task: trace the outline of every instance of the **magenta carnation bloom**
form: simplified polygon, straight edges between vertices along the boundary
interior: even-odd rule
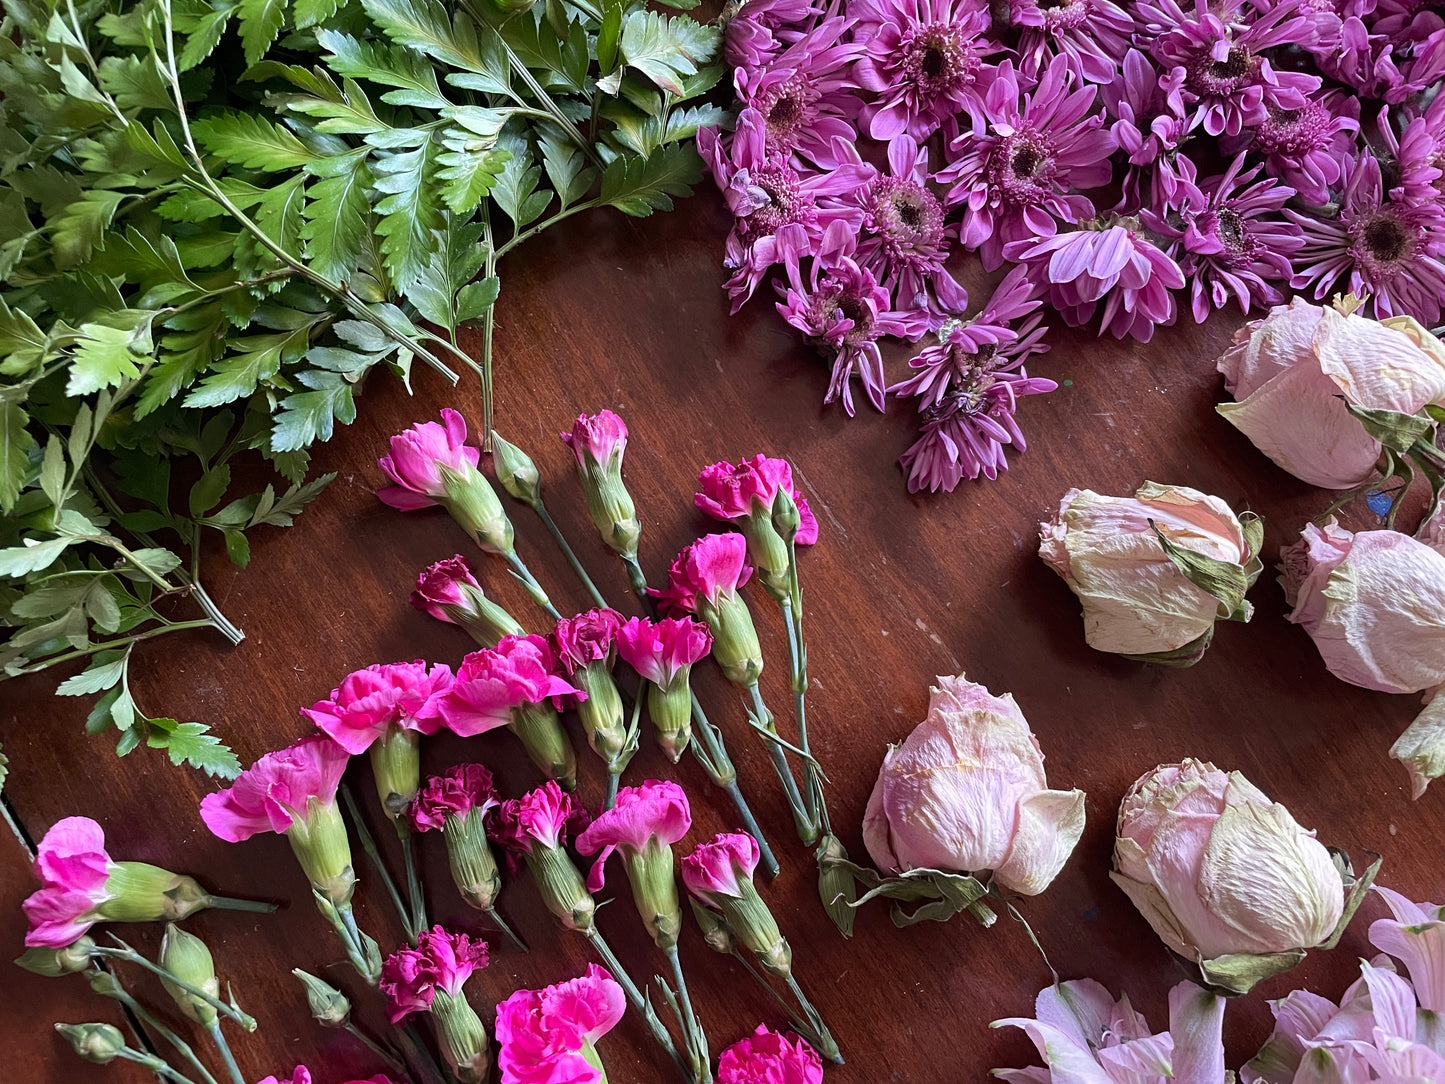
[[[1055,391],[1058,385],[1052,380],[1028,377],[1026,371],[1002,372],[982,368],[967,375],[967,380],[955,379],[951,391],[935,405],[920,409],[921,436],[898,460],[906,473],[909,491],[952,491],[963,479],[994,478],[1008,466],[1004,452],[1005,444],[1021,452],[1026,451],[1026,441],[1014,417],[1018,398]]]
[[[1094,214],[1091,200],[1068,190],[1092,188],[1108,183],[1111,175],[1109,157],[1115,147],[1113,136],[1103,128],[1104,117],[1093,111],[1096,87],[1070,89],[1075,77],[1067,57],[1058,57],[1047,67],[1037,87],[1027,93],[1010,63],[1004,62],[989,89],[972,131],[962,133],[949,147],[950,163],[938,175],[939,181],[952,186],[947,193],[948,205],[962,208],[960,238],[966,247],[979,250],[985,269],[995,270],[1002,264],[1004,244],[1054,234],[1055,218],[1071,224]]]
[[[712,638],[707,626],[687,616],[650,621],[644,618],[630,618],[617,632],[618,655],[643,678],[664,690],[671,689],[679,677],[687,678],[690,667],[711,650]]]
[[[595,463],[606,464],[615,455],[620,458],[624,454],[629,433],[626,425],[622,418],[610,410],[604,409],[594,415],[580,414],[574,423],[570,432],[560,434],[561,441],[572,451],[578,467],[585,470],[588,466],[588,455]]]
[[[1246,132],[1237,140],[1223,140],[1227,154],[1245,148],[1263,156],[1266,172],[1295,190],[1303,202],[1320,207],[1329,202],[1329,191],[1341,178],[1343,161],[1354,153],[1354,141],[1358,126],[1358,100],[1341,94],[1310,99],[1297,109],[1267,108],[1267,116],[1250,132]]]
[[[568,833],[585,824],[587,817],[584,808],[554,781],[550,780],[519,798],[505,801],[498,807],[492,833],[496,841],[514,853],[531,853],[537,848],[553,850],[565,845]]]
[[[556,662],[547,641],[541,635],[505,636],[495,649],[483,648],[466,656],[457,672],[454,683],[439,703],[439,710],[447,728],[462,737],[470,737],[509,724],[512,720],[512,709],[527,704],[537,704],[565,696],[586,699],[586,693],[555,674]]]
[[[760,1024],[754,1033],[723,1051],[719,1059],[717,1084],[821,1084],[823,1077],[821,1057],[802,1037],[792,1041]]]
[[[590,662],[610,662],[613,656],[616,635],[623,623],[622,615],[611,608],[594,608],[570,618],[560,618],[555,625],[552,638],[558,661],[569,677],[573,676],[578,668],[586,667]]]
[[[69,817],[59,821],[48,831],[38,847],[33,869],[42,887],[23,902],[22,907],[30,926],[25,938],[26,945],[59,948],[71,945],[102,917],[97,910],[114,895],[107,888],[107,882],[115,866],[105,849],[104,831],[98,823],[86,817]]]
[[[452,999],[459,999],[464,982],[476,971],[489,965],[488,943],[481,941],[473,942],[466,934],[453,934],[438,925],[419,934],[416,948],[402,947],[384,962],[379,988],[388,998],[388,1016],[394,1025],[411,1013],[429,1010],[438,991],[444,992]]]
[[[885,408],[886,382],[883,363],[877,340],[883,336],[903,336],[907,331],[904,312],[892,311],[890,293],[879,285],[874,274],[854,261],[857,232],[840,221],[829,225],[806,280],[798,263],[787,265],[788,284],[777,283],[777,291],[784,299],[775,306],[787,322],[804,333],[808,341],[821,352],[832,352],[833,362],[825,404],[841,399],[846,414],[853,416],[852,376],[857,373],[871,402],[880,411]],[[786,227],[799,232],[802,227]]]
[[[961,384],[976,380],[986,372],[1013,368],[1031,354],[1048,350],[1040,341],[1047,329],[1041,326],[1040,304],[1025,267],[1014,266],[999,284],[982,311],[972,317],[947,321],[937,332],[937,344],[925,348],[908,362],[915,374],[888,389],[892,393],[919,397],[920,409],[939,406],[956,380]],[[1013,321],[1028,317],[1018,330],[1010,326]]]
[[[200,805],[201,817],[213,834],[229,842],[241,842],[260,832],[286,833],[294,824],[304,824],[312,798],[321,806],[333,805],[349,756],[345,749],[327,736],[317,735],[303,738],[287,748],[265,754],[243,772],[228,789],[204,796]]]
[[[1141,217],[1156,233],[1177,243],[1171,250],[1190,286],[1194,319],[1201,324],[1214,309],[1223,307],[1233,296],[1245,313],[1255,306],[1281,305],[1285,297],[1273,283],[1287,283],[1291,275],[1290,257],[1304,244],[1297,231],[1279,213],[1294,192],[1268,178],[1257,180],[1260,165],[1242,173],[1244,155],[1235,159],[1224,175],[1200,183],[1201,200],[1197,204],[1188,200],[1177,210],[1162,216],[1145,211]]]
[[[662,589],[649,589],[649,594],[658,598],[663,606],[685,613],[696,613],[700,596],[716,609],[720,595],[734,595],[750,578],[752,569],[748,561],[746,541],[741,534],[728,532],[706,535],[683,549],[674,560],[668,571],[669,585]]]
[[[353,755],[362,754],[394,727],[432,735],[441,725],[438,704],[452,684],[452,672],[445,664],[429,667],[424,660],[409,663],[377,664],[349,674],[327,699],[301,710],[301,714]]]
[[[384,503],[404,511],[414,510],[434,504],[447,495],[442,472],[448,470],[460,474],[476,468],[479,460],[479,449],[465,444],[467,429],[465,421],[457,411],[445,407],[441,412],[442,423],[431,422],[419,423],[390,438],[390,453],[378,459],[378,465],[393,484],[379,489],[376,494]]]
[[[715,900],[719,895],[738,899],[743,893],[738,879],[751,880],[760,858],[760,849],[753,837],[744,833],[720,833],[711,840],[698,846],[680,862],[684,886],[690,894],[708,906],[716,906]]]
[[[462,819],[475,809],[483,816],[500,804],[491,772],[481,763],[467,763],[448,768],[442,775],[429,777],[414,799],[409,810],[411,824],[417,831],[444,830],[447,815]]]
[[[1009,24],[1020,32],[1017,48],[1021,74],[1035,81],[1057,55],[1067,56],[1079,73],[1089,82],[1108,85],[1119,76],[1119,58],[1128,48],[1134,29],[1133,19],[1123,8],[1108,0],[1016,0],[1008,9]]]
[[[518,990],[496,1007],[496,1034],[499,1047],[498,1062],[502,1084],[600,1084],[606,1079],[595,1050],[595,1043],[618,1023],[627,1007],[623,990],[606,970],[592,963],[583,976],[539,990]]]
[[[299,1065],[294,1068],[292,1076],[281,1081],[273,1074],[259,1080],[257,1084],[312,1084],[313,1079],[308,1069],[303,1065]],[[352,1084],[367,1084],[367,1082],[352,1082]]]
[[[1051,303],[1072,327],[1088,323],[1103,302],[1100,334],[1107,330],[1120,340],[1127,335],[1148,343],[1156,326],[1172,324],[1176,314],[1172,290],[1183,288],[1184,278],[1177,263],[1144,235],[1136,220],[1116,218],[1111,225],[1096,222],[1093,227],[1010,245],[1005,256],[1028,265],[1033,281],[1048,288]]]
[[[577,838],[576,847],[584,855],[598,855],[588,875],[588,889],[593,892],[599,891],[605,883],[605,864],[614,851],[620,850],[627,856],[641,854],[652,842],[666,848],[681,840],[691,828],[690,808],[685,792],[673,781],[646,780],[640,786],[620,788],[612,809],[604,810]]]
[[[1313,286],[1316,300],[1345,289],[1365,298],[1375,316],[1409,315],[1429,325],[1438,321],[1445,298],[1445,267],[1440,260],[1445,251],[1445,231],[1436,215],[1385,199],[1379,162],[1367,151],[1345,162],[1344,192],[1337,218],[1317,218],[1287,209],[1286,213],[1302,230],[1305,242],[1294,260],[1297,271],[1290,284],[1297,290]]]
[[[922,142],[945,121],[962,111],[978,108],[979,92],[990,71],[982,58],[1000,48],[985,38],[990,22],[988,6],[980,0],[854,0],[848,12],[857,19],[855,38],[866,45],[866,54],[854,65],[853,78],[858,86],[878,97],[862,106],[862,121],[871,137],[888,142],[905,133]]]
[[[797,506],[800,520],[794,541],[800,545],[814,545],[818,537],[818,524],[803,495],[794,485],[791,466],[786,460],[765,456],[761,452],[749,460],[741,460],[736,466],[725,461],[708,465],[699,474],[699,490],[694,496],[694,504],[700,510],[718,520],[736,523],[757,514],[770,515],[779,491],[786,489]]]
[[[468,607],[469,601],[464,588],[469,587],[480,593],[483,589],[472,573],[470,564],[464,556],[459,554],[434,563],[419,574],[416,588],[410,596],[410,604],[416,609],[444,622],[455,623],[447,607]]]
[[[770,155],[799,155],[823,170],[840,166],[836,147],[854,144],[859,136],[850,120],[855,93],[848,77],[848,68],[863,49],[863,45],[845,40],[851,20],[837,17],[824,20],[763,67],[741,66],[735,72],[735,85],[741,106],[755,110],[764,120],[766,152]]]
[[[842,164],[826,173],[801,172],[782,155],[768,152],[766,118],[755,109],[743,109],[730,137],[705,127],[698,132],[698,150],[736,220],[726,240],[724,266],[733,272],[726,285],[735,312],[750,297],[769,268],[779,262],[791,273],[818,243],[829,223],[841,220],[856,234],[862,219],[856,207],[838,202],[872,177],[874,168],[862,162],[852,144],[842,141],[831,152]]]
[[[1227,0],[1221,5],[1198,0],[1187,6],[1178,0],[1144,0],[1138,10],[1153,55],[1164,68],[1184,73],[1178,96],[1191,128],[1201,128],[1211,136],[1234,135],[1265,120],[1270,106],[1280,109],[1301,109],[1321,84],[1319,77],[1293,71],[1275,71],[1262,53],[1269,48],[1310,40],[1311,21],[1299,13],[1297,4],[1256,5],[1252,0]]]

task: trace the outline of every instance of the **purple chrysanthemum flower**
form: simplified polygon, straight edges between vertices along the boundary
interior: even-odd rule
[[[843,222],[834,222],[828,229],[806,280],[798,267],[788,267],[788,286],[776,285],[783,300],[776,306],[787,322],[802,331],[819,350],[832,353],[833,366],[825,404],[840,399],[847,414],[853,417],[852,376],[857,373],[871,402],[881,411],[885,408],[886,380],[877,338],[903,334],[902,314],[890,310],[890,295],[866,268],[860,267],[852,255],[856,235]]]
[[[1294,260],[1298,270],[1290,283],[1296,290],[1314,286],[1314,297],[1321,300],[1332,292],[1348,290],[1366,299],[1375,316],[1409,315],[1431,326],[1438,321],[1445,298],[1445,233],[1435,216],[1385,198],[1380,166],[1372,154],[1363,151],[1358,158],[1345,161],[1344,190],[1338,215],[1330,219],[1317,218],[1289,210],[1285,213],[1302,229],[1305,243]]]
[[[1358,130],[1358,101],[1347,95],[1332,93],[1310,99],[1300,109],[1283,109],[1269,105],[1266,118],[1251,131],[1221,141],[1225,153],[1235,153],[1246,148],[1264,157],[1265,172],[1296,190],[1301,199],[1312,205],[1321,206],[1329,203],[1329,188],[1340,181],[1342,160],[1354,151],[1354,135]]]
[[[781,263],[791,271],[806,256],[832,221],[844,220],[855,233],[863,218],[857,208],[836,200],[865,184],[875,171],[859,160],[851,145],[840,141],[837,154],[845,163],[828,173],[801,172],[781,156],[766,153],[766,120],[757,110],[745,109],[739,115],[735,132],[728,138],[707,127],[697,133],[698,150],[736,219],[727,239],[724,264],[733,274],[726,285],[734,313],[750,297],[771,265]]]
[[[905,132],[922,142],[946,120],[964,109],[977,108],[982,81],[988,70],[983,57],[999,50],[999,46],[983,38],[990,26],[988,4],[982,0],[853,0],[848,13],[857,18],[856,39],[866,44],[866,55],[856,63],[853,74],[857,85],[879,97],[861,107],[863,126],[874,139],[888,141]]]
[[[1316,76],[1297,72],[1275,71],[1262,51],[1308,38],[1311,32],[1310,21],[1297,13],[1295,4],[1283,3],[1261,12],[1248,0],[1225,0],[1211,5],[1210,0],[1195,0],[1187,11],[1178,0],[1143,0],[1138,9],[1146,34],[1151,35],[1151,53],[1167,69],[1182,69],[1184,74],[1178,100],[1192,127],[1202,127],[1209,135],[1236,135],[1245,128],[1263,122],[1271,105],[1281,109],[1300,109],[1322,81]]]
[[[1026,264],[1036,287],[1047,287],[1051,304],[1070,326],[1081,326],[1091,319],[1103,301],[1100,334],[1107,330],[1120,340],[1129,335],[1142,342],[1151,340],[1155,327],[1172,324],[1177,313],[1172,290],[1184,287],[1184,277],[1177,263],[1146,236],[1137,219],[1113,218],[1092,222],[1073,232],[1009,244],[1004,256]]]
[[[975,479],[982,475],[992,480],[1008,466],[1005,451],[1006,444],[1023,453],[1028,446],[1015,418],[1019,398],[1054,391],[1058,385],[1050,379],[1029,377],[1025,371],[1001,372],[981,367],[953,385],[940,402],[920,409],[921,437],[900,456],[899,462],[907,474],[908,491],[952,491],[964,478]]]
[[[889,388],[890,393],[920,398],[920,409],[939,406],[954,383],[967,384],[982,369],[1005,371],[1016,367],[1032,354],[1045,352],[1049,348],[1040,341],[1047,329],[1042,326],[1041,303],[1024,267],[1016,266],[1003,278],[980,313],[966,319],[950,318],[936,331],[936,344],[924,348],[908,362],[914,374]],[[1018,319],[1024,322],[1017,328],[1010,325]]]
[[[848,79],[848,68],[861,52],[863,46],[843,41],[851,21],[830,17],[763,66],[742,66],[735,73],[736,90],[742,106],[754,109],[764,118],[767,153],[788,155],[795,152],[824,170],[839,166],[837,146],[857,143],[857,132],[850,121],[856,93]]]
[[[1343,21],[1340,48],[1330,55],[1317,57],[1321,70],[1368,98],[1381,98],[1391,104],[1402,104],[1445,79],[1445,20],[1435,12],[1418,10],[1419,5],[1383,4],[1379,8],[1380,17],[1368,21],[1350,16]]]
[[[1238,156],[1223,175],[1200,182],[1201,202],[1187,202],[1165,214],[1143,213],[1143,221],[1158,234],[1177,243],[1169,249],[1190,285],[1194,319],[1201,324],[1213,309],[1223,307],[1233,295],[1245,313],[1253,306],[1282,305],[1285,296],[1273,283],[1288,283],[1291,276],[1290,257],[1304,244],[1297,228],[1287,223],[1279,212],[1295,191],[1268,178],[1257,180],[1261,165],[1244,172],[1245,155]]]
[[[1378,119],[1378,133],[1389,156],[1382,158],[1387,194],[1391,202],[1407,206],[1423,214],[1436,217],[1445,227],[1445,96],[1437,95],[1423,114],[1405,119],[1403,129],[1397,137],[1388,108],[1382,110]]]
[[[1032,82],[1057,55],[1067,55],[1085,80],[1106,85],[1118,78],[1118,58],[1128,46],[1134,27],[1133,20],[1125,10],[1110,0],[1015,0],[1008,8],[1009,24],[1020,31],[1016,48],[1022,74]]]
[[[1192,161],[1178,152],[1187,134],[1187,125],[1174,104],[1184,71],[1176,69],[1162,77],[1145,54],[1132,47],[1125,55],[1116,78],[1100,87],[1100,97],[1107,117],[1111,118],[1110,133],[1120,150],[1129,157],[1121,184],[1121,199],[1115,210],[1122,213],[1143,207],[1173,204],[1198,190],[1192,186],[1196,175]]]
[[[776,56],[789,42],[797,40],[802,34],[797,28],[822,11],[813,0],[731,0],[724,7],[722,18],[725,28],[725,62],[732,68],[756,68]]]
[[[1054,234],[1056,218],[1071,224],[1094,213],[1089,198],[1069,191],[1107,184],[1112,173],[1109,158],[1115,146],[1113,137],[1103,128],[1104,117],[1094,110],[1096,87],[1069,88],[1075,77],[1067,57],[1058,57],[1048,66],[1036,88],[1025,94],[1010,63],[1005,61],[987,92],[981,114],[974,117],[974,127],[949,144],[950,163],[938,174],[939,182],[952,185],[947,194],[949,206],[962,206],[961,239],[967,248],[979,250],[986,271],[1001,266],[1005,243]]]
[[[907,328],[908,337],[915,340],[947,314],[961,312],[967,305],[967,294],[944,268],[949,249],[949,233],[941,203],[928,187],[927,151],[906,134],[897,136],[887,148],[889,173],[876,173],[868,185],[855,191],[865,228],[857,249],[857,258],[895,298],[899,307],[910,312]]]

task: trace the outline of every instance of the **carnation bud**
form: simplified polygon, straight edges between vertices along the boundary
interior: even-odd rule
[[[317,977],[297,968],[291,972],[305,987],[309,1010],[316,1021],[324,1027],[344,1027],[349,1021],[351,1004],[343,993]]]
[[[655,943],[665,949],[676,946],[681,928],[681,913],[675,878],[673,853],[670,845],[663,843],[653,836],[639,852],[620,847],[617,853],[622,857],[638,912]]]
[[[85,1060],[97,1064],[108,1064],[121,1054],[127,1047],[124,1037],[118,1029],[111,1025],[99,1023],[92,1023],[77,1025],[57,1023],[55,1029],[71,1043],[76,1053]]]
[[[29,949],[14,961],[18,966],[32,973],[46,977],[56,977],[81,971],[88,967],[94,953],[95,943],[89,936],[83,936],[70,945],[59,949],[37,947]]]
[[[593,929],[596,905],[581,873],[564,848],[551,848],[539,845],[524,853],[524,859],[534,878],[545,906],[566,928],[586,933]]]
[[[568,792],[576,789],[576,765],[575,754],[563,728],[557,711],[548,702],[524,703],[513,709],[510,728],[522,743],[533,763],[550,779],[554,779]]]
[[[738,877],[739,895],[735,897],[722,894],[715,896],[713,901],[721,911],[723,919],[738,941],[751,951],[766,971],[783,978],[791,973],[791,948],[781,933],[775,918],[749,877]]]
[[[633,502],[622,479],[622,467],[628,434],[625,424],[612,412],[604,410],[597,415],[579,417],[571,432],[563,435],[563,440],[573,450],[589,513],[604,542],[624,559],[635,561],[641,530]]]
[[[357,880],[352,864],[349,840],[344,820],[335,801],[322,803],[314,795],[308,798],[305,818],[294,820],[286,835],[301,866],[315,891],[337,908],[347,905],[352,898]]]
[[[586,734],[589,746],[609,765],[615,764],[627,746],[627,723],[620,693],[606,660],[595,660],[578,669],[573,676],[575,683],[587,693],[587,699],[577,704],[577,712]]]
[[[455,520],[472,535],[485,552],[507,557],[514,552],[514,530],[495,492],[485,477],[472,466],[459,473],[444,464],[437,464],[446,494],[444,503]]]
[[[695,900],[690,898],[689,902],[696,921],[701,930],[705,942],[709,948],[716,952],[729,955],[736,951],[735,942],[730,929],[721,915]]]
[[[373,743],[369,751],[377,793],[385,812],[394,820],[401,818],[420,787],[419,733],[400,726],[390,726],[382,739]]]
[[[495,473],[498,482],[511,497],[536,509],[541,502],[540,487],[540,474],[533,460],[519,447],[507,441],[493,429],[492,440]],[[527,0],[519,10],[526,10],[532,6],[533,0]]]
[[[690,742],[691,734],[691,697],[688,671],[685,667],[678,678],[668,689],[652,683],[648,688],[648,711],[655,728],[659,745],[672,763],[677,763]]]
[[[213,997],[220,997],[220,984],[215,972],[212,954],[202,940],[173,924],[168,924],[162,941],[159,964],[177,979],[206,991]],[[166,978],[162,978],[162,984],[185,1016],[207,1028],[216,1022],[218,1016],[216,1008],[208,1002]]]
[[[480,1084],[487,1079],[490,1065],[489,1041],[484,1025],[461,992],[454,998],[441,989],[437,989],[430,1010],[441,1032],[443,1052],[462,1084]]]
[[[91,912],[97,919],[116,922],[141,922],[182,919],[206,907],[211,897],[194,879],[144,862],[121,861],[112,863],[105,887],[108,897]]]
[[[716,607],[702,596],[698,597],[698,615],[709,627],[713,638],[712,653],[730,682],[744,688],[756,684],[763,670],[763,659],[759,639],[748,607],[744,599],[735,592],[719,592]]]
[[[485,830],[485,816],[473,809],[461,817],[450,814],[446,815],[443,832],[452,878],[460,893],[469,905],[483,911],[494,909],[501,887],[501,876]]]
[[[849,869],[849,857],[842,843],[834,835],[824,835],[815,853],[820,870],[818,887],[823,906],[841,933],[846,937],[852,936],[856,915],[857,885],[854,875]]]

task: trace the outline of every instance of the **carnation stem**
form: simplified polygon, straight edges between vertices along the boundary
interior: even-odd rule
[[[623,560],[627,570],[631,588],[639,597],[647,608],[650,614],[654,611],[651,597],[647,592],[647,581],[644,573],[635,557],[629,557],[624,556]]]
[[[247,1084],[235,1060],[234,1056],[222,1031],[218,1020],[211,1022],[207,1029],[220,1054],[222,1061],[233,1084]]]
[[[599,590],[556,523],[550,515],[544,501],[539,495],[538,501],[533,507],[564,556],[574,573],[580,580],[592,601],[599,607],[607,609],[607,602]]]
[[[277,905],[263,901],[207,895],[205,902],[205,907],[214,909],[270,914],[277,911]]]
[[[706,1036],[692,1006],[677,947],[674,943],[665,949],[676,985],[682,1008],[681,1019],[695,1077],[702,1084],[711,1084],[710,1055]]]
[[[137,952],[114,934],[109,935],[119,948],[96,945],[93,954],[130,963],[148,970],[188,993],[199,998],[236,1022],[248,1032],[254,1032],[257,1024],[254,1018],[242,1011],[222,1001],[205,990],[180,978],[164,967],[151,961]]]
[[[674,1062],[689,1082],[694,1081],[694,1075],[678,1053],[671,1036],[609,946],[598,929],[594,925],[583,932],[614,978],[622,988],[629,1005],[644,1018],[655,1039]]]
[[[446,1084],[450,1074],[445,1074],[426,1046],[415,1024],[408,1019],[398,1030],[409,1046],[412,1056],[409,1061],[417,1075],[421,1077],[426,1084]]]
[[[772,714],[764,702],[758,685],[755,680],[746,688],[752,703],[750,713],[754,718],[754,727],[763,733],[768,746],[769,754],[793,815],[799,838],[807,845],[816,842],[820,834],[817,822],[811,817],[793,776],[784,752],[785,743],[777,733]],[[801,755],[806,755],[799,749],[794,750]]]
[[[609,768],[604,799],[601,809],[605,812],[612,809],[616,802],[620,785],[621,768],[614,770]]]
[[[405,1075],[408,1071],[403,1061],[348,1018],[342,1028],[385,1062],[390,1070],[400,1075]]]
[[[205,1084],[218,1084],[217,1080],[195,1053],[192,1047],[121,987],[118,979],[108,972],[95,972],[95,974],[110,974],[112,982],[106,989],[96,991],[121,1003],[140,1020],[164,1039],[195,1067]]]
[[[787,634],[791,680],[800,747],[805,755],[802,767],[804,778],[805,795],[810,821],[819,826],[824,834],[833,834],[816,761],[812,758],[808,735],[805,705],[805,699],[808,682],[806,662],[806,651],[802,630],[801,589],[796,562],[796,555],[790,542],[791,571],[790,576],[792,597],[779,600]]]
[[[415,935],[427,927],[427,919],[424,895],[415,858],[414,837],[409,828],[400,819],[396,823],[402,851],[408,887],[408,894],[411,906],[411,917],[410,928]]]
[[[484,909],[484,912],[505,936],[521,951],[525,953],[530,952],[528,947],[503,919],[494,907]]]
[[[413,928],[411,915],[400,893],[381,856],[375,840],[365,823],[358,805],[349,787],[343,784],[339,790],[355,828],[360,845],[380,877],[408,935],[409,940],[415,945],[417,930]]]
[[[554,620],[560,620],[562,616],[551,601],[546,592],[514,549],[504,556],[513,574],[524,586],[535,603],[540,607]]]
[[[117,1052],[117,1057],[134,1062],[143,1066],[159,1076],[176,1084],[196,1084],[190,1078],[181,1073],[159,1057],[127,1046]]]
[[[724,745],[721,733],[708,719],[695,693],[690,691],[694,727],[693,734],[694,740],[690,747],[715,783],[729,794],[746,831],[753,837],[759,848],[761,863],[770,877],[776,877],[780,871],[780,866],[737,782],[736,771]],[[701,747],[706,747],[706,756]]]
[[[344,905],[333,909],[339,918],[338,930],[347,946],[348,957],[353,966],[369,985],[376,986],[380,980],[380,964],[379,955],[374,966],[369,957],[365,938],[357,925],[352,907],[349,902]]]
[[[841,1065],[845,1063],[837,1044],[818,1011],[802,990],[791,970],[785,977],[786,983],[808,1020],[812,1033],[809,1037],[823,1055],[836,1064]]]

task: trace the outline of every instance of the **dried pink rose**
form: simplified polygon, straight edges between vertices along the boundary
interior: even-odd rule
[[[717,1084],[820,1084],[823,1079],[822,1062],[816,1050],[801,1038],[793,1040],[760,1024],[753,1034],[725,1049],[719,1057]]]
[[[1049,790],[1038,744],[1011,694],[995,698],[984,687],[961,676],[941,679],[927,718],[900,744],[888,749],[862,823],[864,842],[875,862],[887,874],[922,868],[992,875],[1002,886],[1028,896],[1042,892],[1055,878],[1078,841],[1084,825],[1084,792]]]
[[[1217,361],[1235,403],[1220,404],[1218,412],[1279,466],[1307,483],[1333,489],[1349,489],[1367,480],[1375,469],[1382,447],[1349,411],[1348,406],[1415,414],[1428,404],[1445,404],[1445,355],[1425,348],[1395,320],[1381,322],[1295,299],[1237,333],[1235,345]]]
[[[627,1007],[623,990],[606,970],[594,964],[580,977],[539,990],[518,990],[496,1007],[496,1028],[502,1084],[605,1084],[606,1077],[595,1049],[595,1043],[618,1023]]]
[[[1207,980],[1242,993],[1258,981],[1299,961],[1304,951],[1331,940],[1344,915],[1345,885],[1326,848],[1296,822],[1284,805],[1272,802],[1238,772],[1227,773],[1206,762],[1188,759],[1179,764],[1161,765],[1138,779],[1120,805],[1112,877],[1170,949],[1201,967]],[[1239,969],[1241,959],[1253,956],[1261,965],[1260,970]]]
[[[1248,621],[1253,609],[1240,592],[1225,599],[1204,589],[1224,590],[1205,568],[1185,572],[1196,557],[1238,568],[1238,581],[1251,586],[1262,567],[1257,548],[1263,525],[1254,517],[1249,528],[1222,500],[1190,488],[1144,483],[1132,498],[1102,496],[1092,491],[1074,489],[1065,494],[1054,520],[1040,525],[1040,557],[1062,577],[1083,605],[1086,642],[1095,649],[1177,665],[1189,665],[1203,655],[1219,618]]]

